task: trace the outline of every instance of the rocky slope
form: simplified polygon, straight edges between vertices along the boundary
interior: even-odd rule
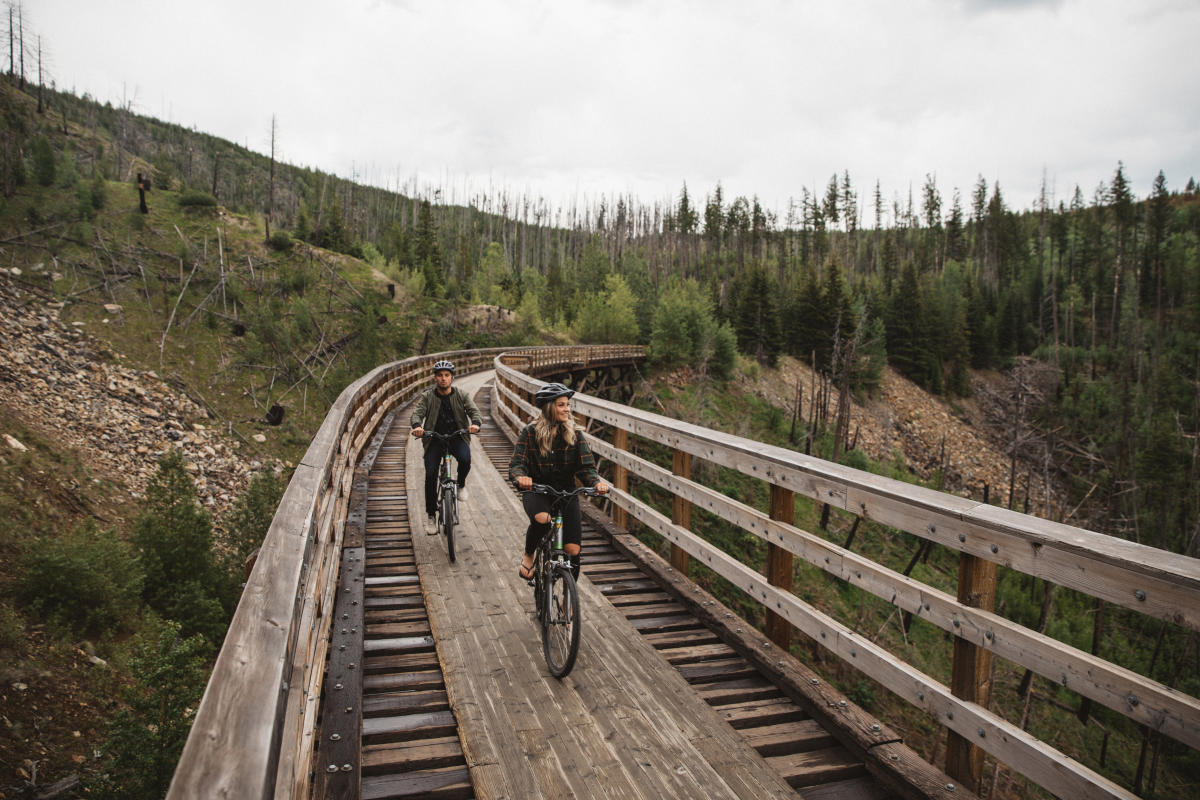
[[[943,490],[982,501],[986,486],[991,502],[1008,504],[1012,445],[1017,444],[1014,509],[1024,510],[1027,477],[1030,513],[1051,519],[1061,513],[1055,483],[1043,473],[1039,444],[1024,427],[1014,431],[1011,406],[1018,395],[1018,381],[1025,383],[1026,413],[1039,396],[1030,384],[1036,376],[1027,375],[1027,364],[1010,374],[976,373],[972,376],[972,397],[948,402],[933,396],[890,368],[886,368],[878,396],[861,403],[852,401],[849,434],[855,445],[873,460],[891,461],[899,454],[908,468],[923,479],[930,479],[943,467]],[[802,388],[802,417],[809,420],[815,385],[813,373],[806,364],[785,356],[777,369],[763,369],[759,381],[747,388],[778,407],[791,410],[795,404],[797,382]],[[836,407],[836,395],[829,403],[831,419]]]
[[[122,357],[88,335],[83,323],[65,324],[58,319],[62,305],[21,284],[21,276],[0,271],[0,386],[0,407],[40,434],[82,455],[90,470],[125,486],[135,500],[139,499],[164,452],[173,447],[181,449],[205,507],[218,516],[232,504],[257,468],[283,469],[283,463],[251,454],[251,445],[214,426],[206,410],[153,372],[123,366]],[[1,447],[18,448],[25,445],[14,439]],[[105,309],[112,314],[122,313],[117,305]]]

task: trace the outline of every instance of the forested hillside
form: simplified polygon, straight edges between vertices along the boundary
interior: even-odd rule
[[[506,192],[457,199],[432,186],[415,196],[362,185],[313,169],[288,166],[218,139],[74,96],[47,92],[46,123],[93,125],[109,144],[74,149],[78,171],[130,182],[138,164],[149,166],[154,186],[207,194],[229,208],[261,218],[266,231],[290,231],[293,237],[403,272],[417,291],[455,303],[473,300],[519,310],[530,330],[553,328],[586,341],[654,339],[658,300],[667,292],[681,306],[707,306],[718,322],[728,322],[741,352],[769,364],[782,352],[809,360],[842,388],[871,392],[884,360],[932,392],[954,396],[969,392],[968,369],[1007,368],[1018,355],[1032,355],[1056,368],[1051,396],[1021,401],[1036,415],[1014,422],[1016,447],[1070,483],[1085,507],[1075,517],[1090,527],[1182,553],[1195,546],[1198,518],[1197,433],[1200,429],[1200,199],[1193,176],[1158,176],[1151,187],[1131,187],[1119,163],[1093,187],[1072,187],[1057,199],[1046,186],[1032,208],[1011,208],[1000,185],[980,177],[976,185],[945,190],[928,174],[917,197],[884,198],[878,185],[855,185],[848,173],[832,175],[826,188],[797,186],[797,196],[781,216],[748,197],[725,197],[719,184],[700,197],[683,187],[675,201],[646,204],[622,195],[566,208]],[[6,138],[5,194],[14,189],[14,155],[33,146],[10,135]],[[705,337],[703,364],[726,350],[717,327]],[[658,353],[665,361],[695,360],[662,337]]]
[[[0,248],[27,288],[63,303],[62,320],[121,343],[132,362],[154,370],[247,446],[263,435],[270,456],[295,459],[330,399],[350,380],[381,361],[452,347],[549,341],[647,342],[656,365],[720,390],[741,359],[771,365],[785,354],[809,362],[823,377],[824,456],[844,460],[854,441],[849,398],[871,396],[887,364],[952,403],[972,390],[971,370],[1009,372],[1017,389],[1004,405],[1011,418],[1010,456],[1038,466],[1044,484],[1067,487],[1061,516],[1078,525],[1194,556],[1200,534],[1200,196],[1192,176],[1160,176],[1150,187],[1130,187],[1120,162],[1091,189],[1074,187],[1059,199],[1047,187],[1032,208],[1013,207],[995,181],[947,190],[927,175],[918,197],[888,198],[842,171],[823,188],[798,186],[795,200],[782,213],[764,208],[754,197],[725,197],[720,186],[681,188],[677,197],[652,204],[620,195],[566,208],[508,192],[460,198],[439,187],[370,187],[106,104],[30,85],[1,87]],[[1009,615],[1034,626],[1040,604],[1062,618],[1058,636],[1092,652],[1127,651],[1139,670],[1171,685],[1195,679],[1195,638],[1167,626],[1146,631],[1132,615],[1109,614],[1034,583],[1009,587]],[[230,597],[193,597],[193,609],[166,609],[148,587],[140,608],[218,637]],[[504,325],[461,323],[485,318],[467,305],[486,305]],[[126,552],[94,531],[77,536],[117,553]],[[1010,483],[991,499],[1016,506],[1019,496]],[[20,551],[15,531],[2,538],[6,556]],[[1194,754],[1175,755],[1178,771],[1194,770]],[[140,173],[148,208],[138,213]],[[771,409],[779,421],[800,408]],[[225,584],[237,570],[223,564]]]

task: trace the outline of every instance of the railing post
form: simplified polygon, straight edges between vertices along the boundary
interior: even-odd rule
[[[628,493],[628,469],[614,462],[613,469],[613,486],[622,492]],[[615,504],[611,505],[613,512],[612,518],[615,525],[622,529],[627,529],[628,523],[628,513],[624,508]],[[629,446],[628,437],[628,431],[622,428],[615,428],[613,436],[613,447],[626,452]]]
[[[672,521],[676,524],[686,529],[690,529],[690,519],[691,503],[676,495],[673,502]],[[673,453],[673,473],[677,476],[687,479],[691,478],[691,454],[676,449]],[[689,573],[690,557],[686,551],[676,545],[672,544],[670,557],[671,565],[686,577]]]
[[[793,553],[773,543],[768,543],[767,566],[767,578],[769,583],[791,593],[793,585]],[[791,525],[794,521],[794,494],[791,490],[772,484],[770,488],[770,507],[769,511],[771,519]],[[792,627],[789,621],[775,613],[768,608],[766,612],[766,632],[769,639],[785,651],[789,651]]]
[[[951,690],[955,696],[986,708],[989,704],[991,652],[957,636],[954,641],[951,683]],[[967,606],[991,612],[995,609],[996,563],[961,552],[959,570],[958,601]],[[978,792],[982,775],[984,751],[969,740],[949,729],[947,743],[946,772],[963,786],[973,792]]]

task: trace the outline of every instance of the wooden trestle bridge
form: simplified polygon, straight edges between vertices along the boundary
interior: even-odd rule
[[[233,619],[172,783],[169,798],[623,798],[646,797],[962,798],[974,796],[985,751],[1060,798],[1126,798],[1135,796],[988,710],[991,654],[1012,661],[1193,748],[1200,748],[1200,701],[992,613],[996,563],[1190,629],[1200,629],[1200,561],[925,489],[613,403],[645,354],[640,348],[609,346],[466,351],[413,358],[380,367],[348,387],[333,406],[289,484]],[[544,669],[529,588],[515,575],[525,524],[518,499],[504,479],[513,434],[534,412],[528,401],[542,379],[564,379],[580,390],[573,405],[614,488],[606,508],[585,508],[582,648],[574,671],[560,682]],[[432,362],[445,356],[457,362],[459,377],[489,418],[474,443],[469,502],[463,503],[456,561],[450,564],[441,537],[422,534],[420,446],[410,446],[407,404],[431,383]],[[956,638],[952,682],[948,687],[801,600],[791,586],[796,557],[939,627]],[[797,493],[961,552],[957,597],[916,581],[791,524]],[[788,652],[793,629],[932,717],[949,731],[945,772],[925,762],[886,723],[873,719]],[[693,507],[717,516],[768,542],[766,575],[688,531]],[[767,609],[766,636],[743,621],[687,578],[690,560],[696,560]],[[754,508],[701,482],[698,461],[741,472],[770,484],[770,508]],[[631,479],[674,500],[669,517],[629,493]],[[634,522],[671,543],[667,561],[625,531]],[[674,453],[670,470],[636,455],[648,446]]]

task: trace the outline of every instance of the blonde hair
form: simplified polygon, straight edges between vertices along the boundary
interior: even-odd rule
[[[554,400],[544,404],[541,408],[541,413],[534,424],[534,431],[539,451],[543,457],[549,455],[553,445],[554,437],[560,428],[562,431],[564,440],[568,447],[574,446],[576,439],[576,426],[573,414],[568,414],[566,422],[559,424],[553,417]]]

